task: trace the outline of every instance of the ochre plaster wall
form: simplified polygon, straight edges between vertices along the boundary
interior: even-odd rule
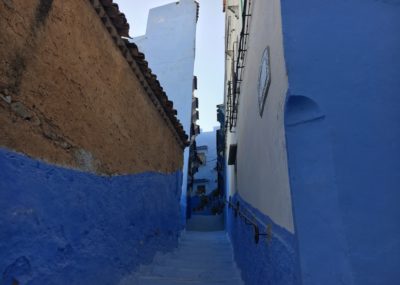
[[[136,173],[148,171],[173,172],[181,168],[183,151],[172,131],[158,112],[93,8],[89,1],[75,0],[64,1],[58,0],[0,0],[0,7],[0,75],[0,145],[52,163],[80,168],[105,174],[126,173]]]

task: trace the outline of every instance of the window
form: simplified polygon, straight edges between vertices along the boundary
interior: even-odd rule
[[[237,145],[235,144],[231,144],[229,147],[228,161],[228,165],[235,165],[236,163],[237,147]]]

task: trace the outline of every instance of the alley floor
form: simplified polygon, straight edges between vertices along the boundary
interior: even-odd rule
[[[178,247],[175,251],[165,254],[158,254],[151,264],[143,266],[134,274],[123,281],[120,285],[178,285],[182,284],[205,285],[240,285],[244,284],[240,277],[240,273],[234,261],[231,243],[228,238],[226,232],[222,231],[205,232],[187,231],[182,236]]]

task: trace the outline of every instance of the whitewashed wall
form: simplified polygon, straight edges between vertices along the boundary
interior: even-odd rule
[[[288,174],[284,127],[284,106],[288,84],[283,51],[280,0],[252,0],[250,34],[247,50],[243,81],[241,87],[237,125],[235,134],[229,134],[227,147],[236,141],[238,146],[237,153],[237,193],[254,207],[258,209],[268,216],[276,223],[294,233],[291,199]],[[270,48],[271,60],[271,83],[262,118],[259,114],[258,97],[258,81],[262,55],[268,44]],[[228,174],[229,186],[232,190],[235,182],[233,167],[229,166],[230,170]],[[236,34],[240,32],[240,25],[231,27],[236,30],[231,35],[232,40],[235,40]],[[231,16],[231,20],[241,21],[234,17],[232,12],[227,11],[226,16]],[[228,1],[229,4],[236,1]],[[229,78],[229,70],[226,77]],[[227,70],[231,69],[227,65]]]
[[[174,107],[178,112],[178,118],[181,122],[187,134],[190,134],[192,107],[193,79],[195,55],[196,23],[197,21],[197,5],[194,0],[181,0],[180,2],[176,2],[151,9],[149,13],[146,35],[135,38],[133,40],[145,54],[147,60],[151,69],[158,78],[169,98],[174,103]],[[186,197],[188,165],[188,147],[184,154],[184,162],[182,192],[182,199],[181,203],[184,208],[186,204]]]

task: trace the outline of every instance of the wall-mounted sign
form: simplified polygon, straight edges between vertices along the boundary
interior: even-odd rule
[[[270,50],[269,46],[267,46],[263,53],[261,61],[260,69],[259,73],[258,90],[258,100],[259,110],[260,116],[262,116],[264,108],[265,101],[268,94],[269,89],[271,81],[270,55]]]

